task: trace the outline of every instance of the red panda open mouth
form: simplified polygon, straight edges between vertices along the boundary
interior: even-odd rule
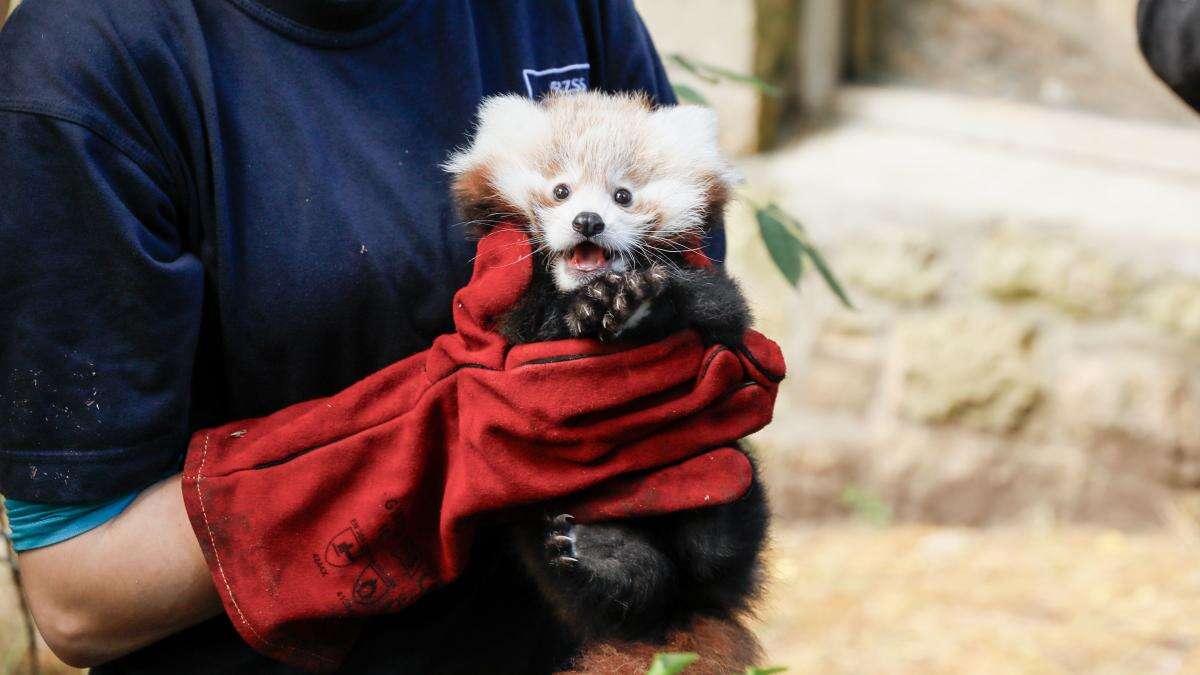
[[[570,267],[578,271],[588,273],[598,271],[608,267],[610,263],[610,253],[602,247],[591,242],[586,241],[578,244],[570,250],[566,258]]]

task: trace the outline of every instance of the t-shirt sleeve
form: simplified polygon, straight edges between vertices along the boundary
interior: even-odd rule
[[[601,0],[599,8],[602,39],[604,69],[600,86],[603,90],[612,92],[639,91],[649,94],[657,103],[667,105],[676,104],[677,100],[658,53],[647,29],[631,0]]]
[[[4,252],[0,273],[0,493],[17,500],[51,504],[81,503],[115,499],[156,481],[176,466],[188,439],[190,385],[201,312],[204,282],[201,261],[183,243],[166,173],[147,152],[91,122],[37,104],[0,104],[0,251]]]
[[[14,550],[20,552],[53,545],[90,531],[119,515],[142,492],[138,490],[109,500],[79,504],[60,505],[44,504],[8,499],[3,500],[3,507],[6,511],[11,532],[11,542]]]
[[[1137,23],[1140,47],[1149,64],[1158,76],[1192,107],[1200,112],[1200,0],[1141,0],[1138,7]]]

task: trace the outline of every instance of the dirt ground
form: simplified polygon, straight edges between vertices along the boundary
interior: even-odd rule
[[[1186,526],[1143,535],[1076,527],[1061,529],[965,529],[918,526],[874,527],[844,524],[782,527],[775,534],[771,560],[773,583],[758,627],[770,652],[769,665],[787,665],[792,674],[984,675],[1117,674],[1146,675],[1200,672],[1200,534]],[[19,632],[6,576],[0,591],[0,648],[15,648]],[[15,658],[0,658],[0,671],[14,672]],[[70,672],[55,666],[49,672]]]
[[[1082,528],[1045,530],[979,530],[910,526],[876,529],[865,527],[798,528],[777,532],[773,560],[774,585],[760,626],[773,664],[788,665],[791,673],[991,674],[1135,674],[1200,673],[1200,539],[1192,529],[1141,535]]]

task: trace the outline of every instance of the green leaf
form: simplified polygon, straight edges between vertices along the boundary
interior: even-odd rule
[[[760,235],[775,265],[793,287],[798,285],[803,273],[802,255],[804,251],[804,245],[786,224],[786,220],[779,218],[779,208],[772,204],[764,208],[755,207],[755,214],[760,230]]]
[[[751,86],[765,94],[776,98],[782,94],[782,90],[777,86],[770,84],[755,76],[740,73],[715,65],[699,61],[680,54],[673,54],[669,59],[690,73],[710,83],[714,84],[723,79]]]
[[[872,494],[856,486],[846,486],[841,496],[841,502],[852,510],[856,515],[872,525],[879,527],[884,527],[890,524],[892,519],[892,513],[890,507]]]
[[[743,196],[742,200],[754,210],[760,229],[760,234],[775,264],[793,286],[797,286],[804,270],[804,256],[813,262],[825,283],[847,308],[855,309],[847,293],[818,249],[807,239],[803,225],[794,217],[772,202],[762,207]]]
[[[670,60],[691,74],[711,84],[716,84],[720,81],[718,78],[702,70],[700,66],[689,58],[679,54],[671,54]]]
[[[676,83],[672,86],[678,99],[683,102],[688,103],[705,106],[710,106],[708,100],[697,90],[687,85]]]
[[[655,656],[647,675],[677,675],[682,672],[691,664],[699,658],[697,654],[691,653],[660,653]]]
[[[805,253],[815,266],[828,287],[836,294],[845,307],[854,310],[854,306],[844,289],[824,259],[823,255],[811,244],[802,244]]]
[[[782,95],[782,90],[777,86],[770,84],[755,76],[738,73],[715,65],[704,64],[702,67],[715,76],[754,87],[763,93],[770,96],[775,97]]]
[[[745,670],[745,675],[775,675],[786,671],[789,669],[785,667],[772,667],[766,668],[750,667]]]
[[[769,202],[765,208],[771,215],[790,229],[799,237],[804,234],[804,228],[796,218],[785,211],[774,202]]]

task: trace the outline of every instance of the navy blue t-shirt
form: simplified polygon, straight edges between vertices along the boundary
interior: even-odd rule
[[[334,392],[426,346],[450,326],[450,296],[469,278],[472,250],[448,200],[447,178],[438,167],[453,147],[467,141],[477,104],[486,95],[517,92],[534,97],[559,89],[645,90],[664,103],[675,101],[654,48],[630,0],[394,0],[341,0],[341,4],[373,4],[371,11],[330,31],[300,13],[284,16],[289,0],[24,0],[0,34],[0,463],[0,494],[32,502],[69,503],[111,498],[145,486],[174,469],[194,429],[262,414]],[[234,639],[231,630],[203,626],[173,640],[176,657],[192,643]],[[257,663],[254,656],[228,644],[229,653],[207,648],[204,657]]]
[[[57,504],[111,498],[147,484],[169,471],[195,428],[269,413],[296,402],[330,394],[417,350],[450,327],[450,297],[469,277],[472,248],[455,220],[440,162],[467,137],[480,97],[510,91],[536,96],[556,88],[644,89],[669,103],[674,99],[648,37],[629,0],[487,2],[407,0],[357,30],[332,32],[302,25],[249,0],[27,0],[0,34],[0,329],[0,493],[22,500]]]

